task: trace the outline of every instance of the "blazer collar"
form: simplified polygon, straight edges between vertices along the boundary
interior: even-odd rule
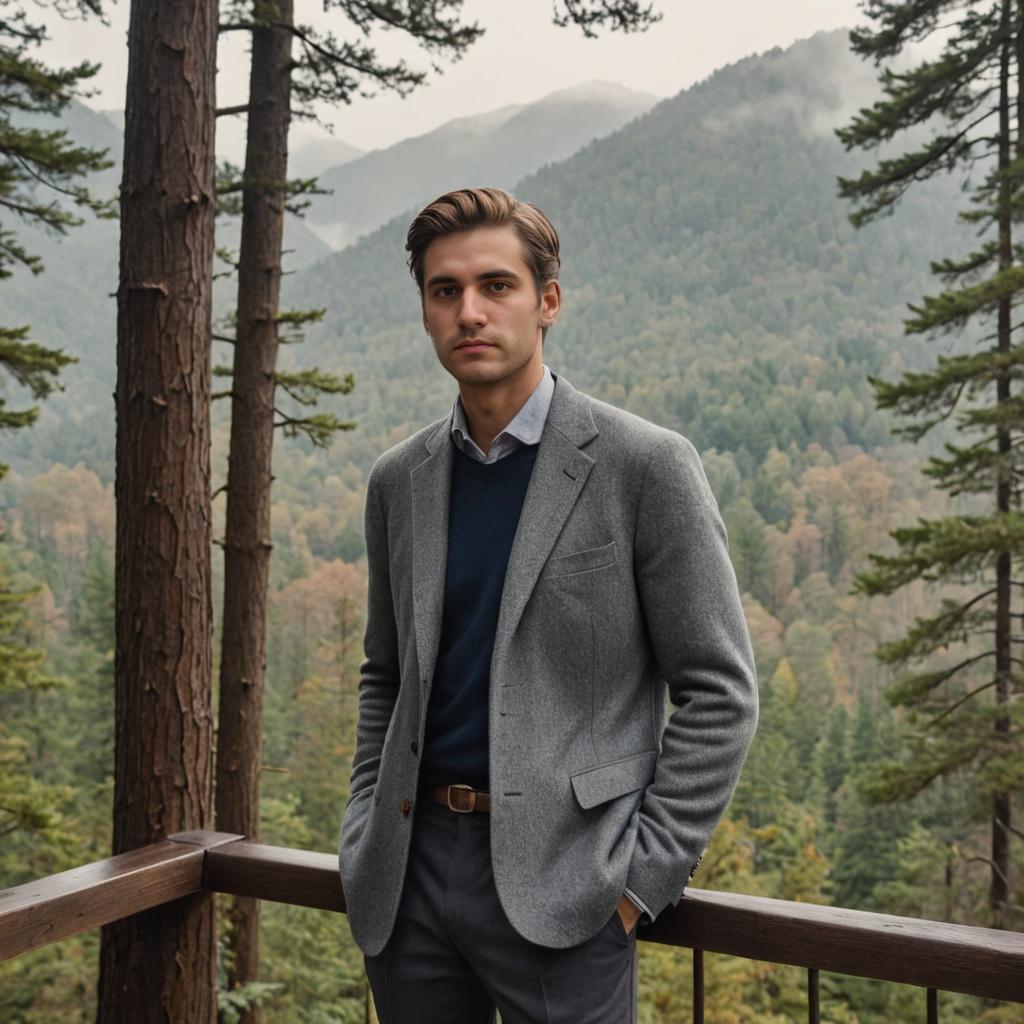
[[[551,372],[555,385],[544,429],[552,428],[558,431],[573,445],[581,447],[597,436],[598,432],[593,417],[589,398],[578,391],[565,378]],[[434,428],[427,435],[423,441],[429,455],[433,455],[449,439],[453,421],[453,408],[447,415],[436,423]]]

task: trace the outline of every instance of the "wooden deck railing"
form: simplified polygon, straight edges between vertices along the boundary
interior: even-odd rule
[[[643,940],[694,949],[694,1022],[703,1022],[703,951],[802,967],[808,970],[808,1021],[818,1021],[818,972],[822,970],[918,986],[926,990],[924,1009],[927,1022],[938,1022],[938,991],[947,991],[1024,1004],[1024,934],[690,888],[677,907],[668,909],[643,934]],[[205,889],[344,913],[345,905],[335,856],[250,843],[240,836],[213,832],[179,833],[153,845],[0,892],[0,961]]]

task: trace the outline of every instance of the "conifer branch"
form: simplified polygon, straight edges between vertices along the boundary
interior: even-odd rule
[[[953,135],[935,137],[922,150],[899,157],[881,160],[874,171],[865,170],[857,179],[839,178],[839,193],[842,198],[862,200],[872,197],[868,205],[850,214],[850,222],[856,227],[864,226],[880,214],[888,211],[902,198],[912,183],[926,180],[942,170],[949,171],[961,160],[968,155],[979,140],[966,140],[970,131],[998,112],[998,108],[992,108]],[[862,143],[849,143],[847,149]]]
[[[997,684],[997,680],[992,680],[973,690],[968,692],[946,709],[930,721],[924,728],[928,729],[933,727],[948,716],[973,697],[980,693],[990,689]]]
[[[963,669],[986,658],[995,657],[996,653],[993,648],[968,657],[955,665],[943,669],[905,677],[894,682],[886,691],[886,698],[892,705],[901,705],[917,703],[927,696],[937,687],[951,678]]]

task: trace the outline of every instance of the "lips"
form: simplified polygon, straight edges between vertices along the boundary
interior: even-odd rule
[[[493,343],[487,342],[480,339],[469,339],[459,343],[456,347],[456,351],[481,351],[488,348],[494,347]]]

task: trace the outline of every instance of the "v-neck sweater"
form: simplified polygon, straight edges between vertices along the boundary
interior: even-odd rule
[[[494,463],[482,464],[455,447],[450,494],[447,559],[439,651],[429,698],[420,781],[428,785],[462,783],[486,790],[489,784],[489,680],[497,623],[507,566],[539,445],[525,445]]]

